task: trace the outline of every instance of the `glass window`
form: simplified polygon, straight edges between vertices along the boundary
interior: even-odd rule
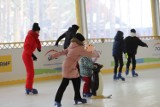
[[[118,29],[124,32],[124,36],[128,36],[131,28],[135,28],[139,36],[151,36],[152,34],[152,24],[151,5],[150,0],[86,0],[87,21],[88,29],[88,38],[113,38]]]
[[[23,42],[26,36],[27,32],[31,29],[32,25],[35,21],[39,23],[41,28],[40,35],[40,40],[56,40],[62,33],[68,29],[71,25],[76,23],[75,3],[75,0],[65,0],[67,1],[61,0],[0,0],[0,41],[1,43],[8,42]]]

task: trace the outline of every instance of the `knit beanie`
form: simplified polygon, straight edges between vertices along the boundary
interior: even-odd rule
[[[40,31],[40,27],[39,27],[38,23],[34,23],[32,27],[32,30],[35,31]]]
[[[79,28],[79,26],[75,24],[73,25],[72,26],[73,29],[78,30]]]
[[[131,29],[130,32],[132,33],[136,33],[136,30],[135,29]]]

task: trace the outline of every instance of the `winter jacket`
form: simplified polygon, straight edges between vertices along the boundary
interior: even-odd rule
[[[125,50],[125,46],[123,38],[123,32],[119,31],[118,31],[114,39],[113,46],[112,55],[115,56],[120,56],[124,53],[123,52],[125,53],[126,51]]]
[[[56,53],[51,56],[54,58],[59,57],[63,55],[66,55],[66,57],[64,61],[63,60],[62,69],[62,77],[67,78],[75,78],[79,77],[79,73],[77,68],[76,66],[80,58],[80,57],[84,56],[91,57],[96,57],[99,55],[95,52],[89,52],[84,49],[84,46],[79,45],[75,42],[71,42],[70,46],[68,48]]]
[[[31,30],[30,30],[27,35],[24,43],[24,53],[31,55],[32,55],[36,48],[39,50],[41,50],[41,45],[39,39],[38,40],[39,35],[33,31]]]
[[[90,77],[92,76],[92,70],[94,66],[93,67],[93,62],[91,58],[87,57],[82,57],[80,60],[80,74],[81,76]]]
[[[136,55],[138,46],[147,47],[148,47],[148,45],[140,40],[138,37],[134,36],[129,36],[125,38],[125,41],[127,54],[134,55]]]
[[[65,38],[63,48],[64,46],[64,49],[68,48],[68,47],[70,44],[71,40],[75,35],[77,31],[77,30],[71,27],[69,29],[58,38],[55,45],[58,45],[59,41],[64,38]]]

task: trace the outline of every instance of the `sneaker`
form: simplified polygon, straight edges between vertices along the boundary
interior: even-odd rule
[[[38,94],[38,90],[36,89],[26,89],[26,94],[29,95]]]

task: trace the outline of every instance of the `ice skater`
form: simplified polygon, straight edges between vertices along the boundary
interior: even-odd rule
[[[83,35],[79,33],[77,33],[73,39],[72,37],[71,43],[68,48],[54,54],[49,56],[48,59],[50,60],[54,58],[61,57],[59,56],[65,55],[66,57],[62,65],[62,81],[57,91],[55,98],[55,106],[59,107],[63,106],[61,104],[62,97],[65,90],[69,83],[69,79],[70,80],[72,81],[75,95],[74,98],[75,104],[79,103],[79,102],[83,103],[87,103],[87,100],[81,98],[80,89],[80,76],[78,70],[76,66],[78,61],[79,61],[80,57],[84,56],[91,57],[98,57],[98,54],[95,52],[89,52],[84,49],[84,41],[85,39]]]
[[[137,77],[138,75],[139,74],[135,72],[136,66],[136,57],[135,59],[137,52],[138,46],[147,47],[148,47],[148,45],[139,39],[136,35],[136,30],[135,29],[131,29],[130,31],[130,35],[127,37],[125,39],[126,50],[128,55],[126,67],[126,72],[125,72],[127,76],[129,73],[129,69],[131,61],[132,61],[132,69],[131,72],[132,70],[132,75],[133,77]]]
[[[83,88],[83,97],[91,97],[92,96],[91,87],[91,78],[93,73],[92,69],[94,68],[94,63],[91,57],[83,56],[85,57],[81,57],[80,60],[80,65],[79,63],[80,67],[80,75],[83,81],[84,81]],[[89,52],[93,51],[93,45],[89,45],[91,44],[87,45],[86,45],[85,49]]]
[[[41,51],[41,46],[40,42],[38,38],[39,38],[40,27],[39,27],[38,23],[34,23],[32,27],[32,30],[29,31],[25,39],[24,45],[24,49],[22,54],[22,58],[25,65],[27,77],[26,75],[26,81],[25,90],[27,95],[32,94],[38,94],[38,90],[33,88],[34,76],[34,68],[33,61],[36,61],[37,59],[37,58],[34,54],[33,52],[37,49],[40,53]]]
[[[117,31],[117,32],[114,38],[113,48],[112,53],[114,60],[115,65],[114,66],[114,74],[113,78],[114,80],[121,79],[123,81],[125,81],[125,78],[123,77],[122,76],[123,60],[123,53],[126,53],[125,48],[123,33],[122,31]],[[119,65],[118,75],[117,76],[117,71]]]
[[[59,41],[64,38],[65,38],[63,46],[64,49],[68,48],[69,44],[70,46],[71,39],[75,36],[77,31],[78,31],[79,27],[78,25],[74,24],[73,23],[72,27],[69,27],[67,31],[60,36],[57,40],[55,44],[55,46],[58,46]]]

